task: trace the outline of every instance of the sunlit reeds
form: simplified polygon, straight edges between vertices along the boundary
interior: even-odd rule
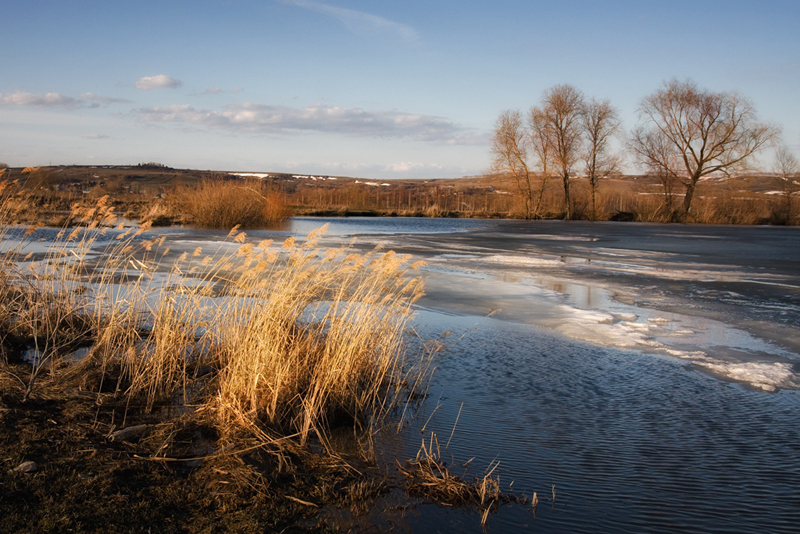
[[[431,499],[435,502],[450,506],[458,506],[473,505],[478,507],[481,515],[481,524],[485,525],[491,512],[496,512],[501,503],[513,501],[525,502],[524,500],[503,493],[500,489],[499,478],[493,475],[499,464],[494,461],[481,477],[474,477],[471,481],[453,473],[442,458],[441,448],[437,436],[432,432],[427,442],[423,439],[421,446],[415,458],[406,462],[405,466],[398,465],[398,469],[409,481],[408,489],[412,494]]]
[[[263,442],[289,437],[302,447],[311,440],[327,448],[330,428],[343,425],[369,429],[395,408],[428,373],[426,357],[406,358],[403,334],[423,284],[409,274],[409,259],[381,250],[359,255],[346,247],[322,251],[316,242],[322,229],[300,244],[292,238],[282,244],[250,243],[243,232],[232,231],[228,245],[204,255],[201,248],[181,254],[172,265],[163,261],[169,249],[163,238],[145,239],[144,231],[115,227],[110,202],[103,196],[93,208],[75,210],[71,217],[83,225],[61,231],[55,244],[35,262],[22,261],[26,243],[19,231],[3,225],[6,259],[0,272],[0,323],[5,371],[11,372],[8,363],[29,359],[30,376],[13,375],[25,389],[24,398],[33,395],[41,372],[50,371],[51,378],[114,399],[128,410],[150,411],[159,406],[180,406],[213,424],[223,439],[254,438]],[[85,354],[74,363],[71,354],[82,346]],[[14,212],[4,204],[2,214]]]
[[[395,404],[399,389],[407,386],[409,377],[415,380],[425,369],[415,369],[408,375],[410,361],[404,361],[402,333],[411,311],[410,306],[421,294],[421,280],[405,276],[404,259],[390,253],[348,254],[346,249],[318,251],[313,235],[302,246],[289,239],[283,245],[278,256],[272,251],[247,247],[240,268],[227,276],[225,281],[230,295],[218,312],[221,318],[215,330],[215,350],[219,357],[220,374],[218,392],[213,407],[224,428],[281,428],[286,433],[297,434],[303,443],[313,434],[324,442],[326,430],[331,423],[369,424],[372,417],[379,417]]]
[[[283,194],[260,181],[228,180],[215,179],[205,181],[193,187],[180,187],[172,194],[174,206],[177,210],[187,214],[193,225],[203,228],[229,229],[237,225],[246,228],[266,227],[273,225],[287,217],[288,210]]]

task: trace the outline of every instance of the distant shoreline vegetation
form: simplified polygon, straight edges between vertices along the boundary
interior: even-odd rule
[[[246,228],[269,227],[292,215],[501,218],[779,225],[800,225],[800,161],[782,140],[780,127],[760,120],[751,101],[735,91],[717,92],[701,88],[693,81],[674,78],[640,101],[638,125],[624,134],[619,111],[609,100],[589,97],[573,85],[563,84],[548,88],[527,112],[515,108],[500,112],[490,139],[491,169],[482,176],[447,179],[374,181],[340,176],[252,172],[225,172],[176,169],[155,161],[129,166],[73,166],[9,168],[0,162],[0,179],[12,181],[26,196],[27,208],[16,215],[21,222],[65,225],[63,213],[107,195],[127,217],[156,225],[186,224],[204,228],[226,229],[236,225]],[[756,156],[768,149],[775,150],[771,169],[754,169]],[[646,171],[643,175],[626,175],[621,171],[628,156]]]
[[[190,225],[202,228],[228,229],[238,224],[244,228],[270,228],[288,216],[387,216],[408,217],[565,219],[563,186],[559,180],[549,180],[542,189],[536,216],[531,218],[513,176],[500,172],[480,176],[449,179],[372,181],[357,178],[277,173],[235,173],[172,168],[155,162],[128,166],[66,166],[2,168],[0,178],[13,185],[21,202],[13,221],[58,226],[72,223],[66,217],[75,205],[89,206],[107,194],[116,211],[127,218],[159,226]],[[696,185],[691,211],[683,222],[715,224],[746,224],[799,225],[800,219],[797,209],[800,181],[796,172],[744,172],[728,176],[720,174],[702,178]],[[682,204],[685,194],[660,175],[608,175],[593,190],[586,176],[571,176],[570,220],[659,222],[675,222],[673,207]]]
[[[549,218],[553,210],[552,182],[559,182],[560,219],[631,220],[740,224],[797,224],[798,160],[782,141],[779,126],[760,121],[752,103],[737,92],[715,92],[700,88],[692,81],[673,78],[639,103],[639,124],[628,134],[623,134],[619,112],[608,99],[587,98],[578,88],[568,84],[556,85],[544,91],[539,102],[526,113],[516,109],[503,110],[496,121],[491,139],[492,171],[510,178],[526,219]],[[641,196],[632,202],[629,194],[609,197],[608,180],[623,178],[620,171],[627,153],[658,183],[655,188],[642,189],[630,188]],[[775,167],[771,175],[752,171],[755,156],[768,148],[775,148]],[[775,196],[770,203],[754,193]],[[624,142],[625,150],[614,147],[614,140]],[[647,200],[640,195],[654,195]]]

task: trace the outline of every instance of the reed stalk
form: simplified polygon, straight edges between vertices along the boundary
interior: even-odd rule
[[[409,258],[380,250],[358,255],[346,248],[321,251],[316,244],[322,230],[312,233],[302,245],[290,238],[280,247],[269,242],[248,243],[245,234],[234,229],[229,236],[239,247],[232,252],[182,254],[171,266],[164,263],[168,250],[163,238],[145,239],[146,226],[137,230],[115,227],[110,203],[105,196],[90,208],[77,208],[71,217],[85,225],[61,234],[52,248],[37,263],[18,262],[26,246],[24,239],[13,240],[5,216],[14,212],[8,203],[0,204],[0,237],[8,247],[0,275],[0,325],[5,363],[9,353],[35,349],[29,378],[18,377],[26,386],[23,401],[33,394],[37,378],[45,369],[100,396],[111,395],[125,406],[149,412],[158,406],[181,405],[210,418],[223,440],[255,439],[267,442],[289,436],[302,447],[313,441],[327,447],[330,429],[344,424],[369,430],[406,399],[410,389],[424,381],[429,369],[425,355],[408,358],[403,335],[412,313],[412,305],[423,293],[420,279],[409,276]],[[67,362],[77,347],[86,347],[89,354],[77,362]]]

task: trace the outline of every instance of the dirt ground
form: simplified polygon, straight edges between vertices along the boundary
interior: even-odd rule
[[[399,459],[391,465],[381,465],[359,442],[325,451],[321,446],[234,441],[223,447],[214,427],[201,417],[171,408],[145,413],[140,407],[120,404],[111,393],[98,394],[64,387],[46,377],[39,379],[33,394],[23,401],[23,387],[14,383],[14,376],[25,377],[26,365],[10,363],[0,370],[0,532],[29,533],[126,533],[349,532],[407,532],[403,516],[421,504],[464,508],[467,513],[474,513],[476,527],[503,503],[526,501],[500,493],[498,483],[489,477],[467,481],[451,473],[445,463],[429,451],[420,459]],[[352,429],[336,440],[353,438]]]
[[[283,450],[279,456],[272,449],[240,447],[233,453],[214,454],[209,444],[214,432],[195,421],[140,415],[121,420],[126,408],[102,403],[102,397],[77,391],[48,392],[46,386],[23,403],[18,395],[5,393],[0,400],[0,522],[0,532],[135,532],[329,532],[324,523],[313,519],[318,508],[327,504],[351,510],[357,514],[388,488],[378,469],[361,462],[357,470],[341,459]],[[113,431],[147,424],[145,433],[125,439],[113,439]],[[36,462],[32,472],[12,472],[24,462]],[[165,442],[171,454],[181,453],[181,460],[164,458]]]

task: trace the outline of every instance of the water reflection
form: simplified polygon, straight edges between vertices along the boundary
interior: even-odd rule
[[[458,418],[448,452],[455,466],[473,457],[472,474],[477,475],[496,458],[500,463],[501,484],[523,494],[548,495],[553,484],[557,492],[555,507],[541,506],[535,519],[527,506],[510,506],[489,519],[489,532],[517,532],[526,528],[547,532],[793,532],[800,517],[800,463],[800,435],[795,416],[800,405],[796,392],[766,395],[719,382],[691,370],[672,359],[578,343],[540,329],[490,318],[444,315],[422,310],[418,318],[420,334],[434,336],[442,330],[452,330],[423,411],[390,453],[400,457],[413,456],[421,440],[419,429],[427,421],[426,431],[449,437]],[[470,527],[455,512],[424,508],[408,522],[412,531],[458,532],[465,529],[477,531],[479,521],[475,513]]]

